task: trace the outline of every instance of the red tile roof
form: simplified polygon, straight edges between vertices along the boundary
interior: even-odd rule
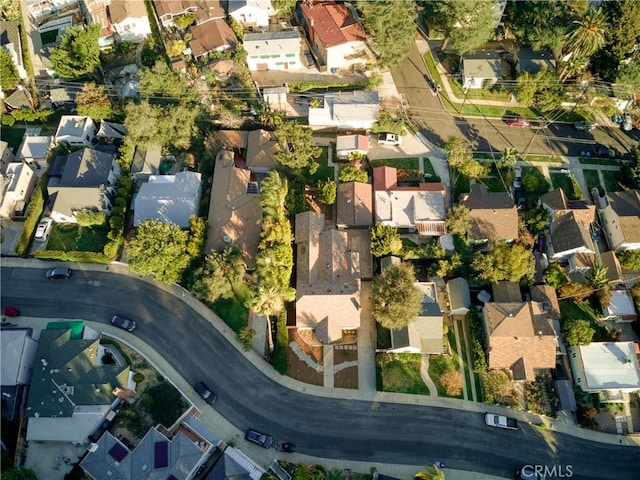
[[[311,1],[301,3],[300,7],[309,24],[309,28],[314,30],[316,35],[326,49],[351,42],[360,41],[366,41],[366,36],[363,27],[359,24],[344,5],[338,4],[331,2],[315,3]]]

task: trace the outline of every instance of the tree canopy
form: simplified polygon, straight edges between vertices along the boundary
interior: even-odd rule
[[[415,275],[412,265],[401,263],[391,265],[385,268],[380,275],[375,276],[373,283],[373,316],[383,327],[391,329],[401,329],[410,323],[412,319],[421,312],[423,294],[413,285],[416,281]]]
[[[341,183],[345,183],[355,181],[363,183],[368,183],[368,175],[366,171],[359,168],[354,165],[347,164],[341,167],[338,172],[338,178]]]
[[[605,31],[606,17],[603,9],[596,9],[590,5],[579,18],[573,21],[569,31],[565,38],[564,49],[567,53],[571,53],[578,56],[589,57],[605,45]]]
[[[321,147],[317,146],[313,140],[311,130],[294,122],[285,121],[276,127],[274,134],[280,148],[276,154],[277,161],[281,165],[286,166],[294,170],[300,170],[307,167],[313,175],[320,165],[315,161],[321,154]]]
[[[628,63],[624,63],[620,64],[613,88],[615,96],[620,99],[632,99],[636,92],[640,91],[640,59],[636,58]]]
[[[525,280],[532,279],[535,272],[535,261],[530,251],[520,244],[512,245],[502,242],[495,245],[487,253],[479,252],[475,255],[472,266],[479,280],[489,283],[494,284],[501,280],[505,280],[518,283]]]
[[[100,29],[100,25],[95,24],[84,26],[76,26],[67,28],[65,33],[61,40],[59,45],[50,50],[50,58],[54,71],[60,76],[66,78],[76,78],[84,75],[93,73],[96,68],[100,65],[100,52],[98,41]]]
[[[380,223],[376,223],[371,228],[371,242],[370,247],[372,255],[378,257],[382,257],[388,255],[396,255],[401,252],[403,246],[398,231],[394,227]]]
[[[213,252],[207,256],[203,265],[194,272],[190,287],[190,291],[197,297],[208,302],[214,302],[220,298],[228,298],[234,295],[234,288],[236,288],[243,282],[243,278],[246,270],[244,258],[242,253],[235,244],[230,244],[223,250]]]
[[[191,89],[187,82],[186,77],[170,68],[163,59],[157,61],[153,67],[149,68],[145,68],[140,71],[139,92],[142,97],[162,97],[178,101],[192,97]]]
[[[14,89],[17,87],[19,80],[19,75],[10,53],[3,48],[0,48],[0,84],[3,91],[9,91]]]
[[[495,33],[495,15],[494,10],[495,2],[483,0],[436,0],[429,2],[433,11],[433,24],[442,29],[447,38],[451,40],[452,45],[460,56],[474,51],[483,44],[492,39]]]
[[[185,270],[190,262],[190,258],[186,253],[187,248],[188,232],[175,225],[155,220],[146,220],[135,229],[130,242],[128,252],[128,259],[131,270],[141,275],[147,275],[154,274],[156,280],[165,283],[172,283],[180,281]]]
[[[337,194],[337,186],[335,181],[328,179],[324,181],[319,181],[317,185],[317,192],[318,200],[323,203],[327,205],[332,205],[335,203]]]
[[[519,39],[536,51],[548,48],[555,49],[561,47],[566,31],[566,24],[569,20],[571,13],[566,2],[562,0],[539,1],[535,0],[508,2],[505,12],[505,27],[514,32]]]
[[[450,167],[462,174],[471,178],[478,178],[486,173],[487,168],[478,161],[473,159],[473,155],[471,145],[466,139],[459,137],[451,137],[444,146],[444,150],[448,153],[447,158]]]
[[[470,211],[464,204],[459,204],[452,207],[447,213],[446,224],[448,233],[465,237],[471,226],[472,222]]]
[[[195,121],[199,113],[199,109],[183,105],[151,105],[148,101],[144,100],[138,103],[131,102],[126,105],[125,110],[126,119],[124,123],[128,131],[128,140],[136,145],[148,145],[154,143],[159,143],[164,146],[186,149],[190,146],[192,137],[195,132]]]
[[[382,67],[394,67],[400,64],[408,55],[415,31],[416,6],[413,0],[370,0],[357,3],[362,11],[362,22],[373,43],[377,56],[378,64]]]
[[[83,84],[82,90],[76,96],[75,101],[77,105],[77,111],[79,115],[88,116],[96,120],[108,119],[113,116],[113,108],[104,85],[98,85],[93,82]]]
[[[563,327],[562,331],[565,343],[570,346],[581,346],[590,344],[595,332],[595,331],[591,326],[589,320],[577,319],[566,321]]]

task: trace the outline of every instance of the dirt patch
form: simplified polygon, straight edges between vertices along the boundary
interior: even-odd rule
[[[322,368],[323,348],[313,336],[313,332],[304,330],[299,331],[292,329],[289,332],[288,365],[286,375],[305,383],[316,385],[323,386],[324,382],[324,376]]]
[[[334,348],[334,386],[338,388],[358,389],[358,382],[357,349],[342,349]]]

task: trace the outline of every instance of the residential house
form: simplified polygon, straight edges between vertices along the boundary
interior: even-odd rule
[[[50,167],[48,188],[51,216],[56,222],[63,223],[67,222],[76,223],[75,213],[86,210],[98,211],[110,215],[113,204],[117,182],[120,175],[119,165],[114,154],[85,148],[63,157],[56,157]]]
[[[127,389],[132,381],[128,364],[103,365],[100,360],[105,351],[96,334],[89,337],[86,331],[77,337],[69,327],[65,329],[46,329],[41,332],[26,409],[28,418],[26,441],[43,441],[84,443],[89,436],[102,422],[110,411],[121,401],[114,393],[115,388]]]
[[[189,43],[191,53],[195,59],[199,59],[212,52],[222,52],[234,48],[238,41],[235,35],[225,20],[221,19],[214,19],[204,23],[195,25],[190,28],[192,39]]]
[[[610,304],[606,307],[608,315],[608,318],[617,320],[615,322],[632,322],[637,320],[637,315],[634,300],[629,290],[622,289],[611,290],[612,298]]]
[[[267,87],[262,90],[262,95],[264,103],[270,107],[273,110],[280,112],[286,111],[288,102],[287,101],[287,87],[282,86],[278,87]]]
[[[246,264],[250,267],[254,266],[260,240],[262,209],[258,178],[246,167],[244,159],[239,151],[220,150],[216,156],[208,219],[209,229],[207,237],[206,251],[224,249],[228,244],[233,243],[242,251]]]
[[[516,206],[507,192],[488,192],[485,185],[478,183],[471,186],[471,192],[462,196],[461,201],[470,211],[472,222],[471,227],[467,235],[469,240],[475,243],[489,242],[494,243],[501,240],[506,241],[514,241],[518,235],[518,216]]]
[[[640,367],[638,361],[639,346],[632,341],[626,342],[592,342],[588,345],[571,347],[568,348],[570,361],[574,378],[574,384],[584,391],[598,394],[600,402],[617,402],[628,401],[628,393],[640,391]]]
[[[1,328],[0,333],[0,382],[2,393],[2,417],[12,421],[18,420],[20,415],[26,388],[30,383],[38,345],[37,341],[33,338],[31,329],[21,328]]]
[[[97,127],[91,118],[87,116],[63,115],[61,118],[54,138],[57,143],[73,146],[82,146],[91,147],[94,141],[97,131]]]
[[[355,340],[360,324],[361,309],[360,292],[361,279],[371,279],[373,273],[370,249],[370,235],[368,230],[339,230],[325,223],[325,215],[310,211],[296,215],[295,224],[295,240],[297,251],[296,274],[296,328],[313,330],[317,339],[324,344],[348,343]]]
[[[114,42],[111,20],[110,21],[108,10],[111,0],[81,0],[81,9],[87,24],[95,24],[100,25],[101,28],[98,42],[100,47],[106,47]]]
[[[228,150],[234,150],[238,152],[247,149],[248,139],[248,131],[230,130],[219,130],[216,134],[216,143]]]
[[[462,66],[462,80],[464,89],[478,89],[491,87],[503,78],[503,69],[501,52],[487,50],[464,55],[461,60]]]
[[[544,69],[549,69],[555,72],[556,62],[551,52],[546,50],[536,51],[525,48],[520,48],[516,55],[516,62],[518,74],[526,73],[535,74]]]
[[[244,29],[251,29],[254,31],[262,29],[267,29],[269,25],[269,17],[273,16],[277,13],[272,5],[271,0],[233,0],[228,2],[228,16],[234,18]]]
[[[215,19],[221,19],[225,18],[225,12],[219,0],[154,0],[154,4],[158,18],[164,28],[174,25],[173,21],[175,17],[183,15],[193,15],[195,23],[200,24]]]
[[[598,214],[605,238],[610,249],[615,251],[630,250],[636,250],[640,249],[640,190],[628,190],[620,192],[610,192],[605,196],[596,198]]]
[[[337,212],[336,225],[339,228],[369,228],[373,223],[373,214],[372,187],[369,183],[353,182],[347,182],[338,184],[336,195]]]
[[[556,344],[555,333],[550,321],[541,304],[536,302],[498,303],[489,302],[484,305],[482,313],[482,320],[487,349],[488,368],[510,370],[513,380],[534,380],[536,371],[542,369],[554,369],[556,364]]]
[[[37,170],[40,170],[43,166],[47,167],[47,161],[48,155],[53,143],[53,137],[49,136],[34,136],[28,135],[24,137],[16,155],[16,160],[23,161]]]
[[[194,478],[195,473],[203,461],[208,450],[216,447],[201,437],[192,428],[185,432],[179,431],[173,434],[162,426],[162,424],[150,429],[140,442],[132,450],[109,432],[105,432],[96,443],[92,444],[86,457],[81,461],[80,465],[93,480],[111,480],[115,478],[119,480],[156,479],[187,479]]]
[[[215,462],[212,468],[203,480],[225,480],[229,479],[238,480],[250,480],[256,476],[256,466],[246,458],[242,452],[232,447],[226,447],[222,456]]]
[[[246,154],[245,158],[246,162],[246,167],[253,173],[267,173],[275,168],[277,162],[276,158],[276,154],[279,150],[279,146],[272,132],[260,129],[248,132],[247,137]]]
[[[373,169],[373,185],[375,201],[375,214],[377,222],[397,228],[408,228],[423,236],[439,236],[445,234],[446,196],[446,189],[443,183],[421,183],[416,187],[399,187],[397,179],[397,169],[393,167],[381,166]]]
[[[380,103],[378,91],[354,91],[346,92],[326,93],[322,98],[321,106],[317,107],[309,107],[309,126],[318,126],[335,127],[339,129],[370,129],[377,120],[380,108]]]
[[[300,56],[301,39],[300,34],[296,29],[292,31],[287,31],[256,33],[249,33],[244,35],[243,42],[243,46],[247,54],[247,63],[250,71],[273,70],[279,70],[298,69],[302,67]]]
[[[469,287],[467,280],[461,277],[457,277],[446,282],[446,290],[448,298],[449,308],[448,314],[453,317],[464,317],[469,312],[469,308],[471,305],[471,299]]]
[[[555,332],[557,355],[567,355],[566,347],[562,338],[562,334],[560,322],[561,314],[556,289],[547,284],[540,285],[534,285],[530,287],[531,300],[540,304],[543,310],[550,320],[552,327]],[[567,386],[563,384],[563,389]]]
[[[319,60],[321,70],[328,70],[336,74],[339,69],[344,69],[356,67],[364,67],[367,61],[366,35],[362,26],[353,16],[347,7],[343,4],[338,4],[334,2],[317,2],[308,0],[297,4],[296,8],[301,22],[307,34],[311,46]]]
[[[76,107],[75,99],[78,91],[76,87],[71,87],[51,85],[47,85],[43,92],[41,92],[40,101],[45,108],[54,109],[60,109],[71,110]]]
[[[436,287],[433,282],[416,282],[414,285],[423,293],[422,305],[422,309],[418,316],[414,317],[408,325],[400,329],[395,330],[391,330],[391,343],[392,347],[389,351],[396,353],[407,353],[434,354],[440,355],[443,351],[443,316],[437,301]]]
[[[0,218],[8,218],[23,217],[26,212],[28,201],[37,182],[36,172],[32,167],[25,163],[12,162],[8,166],[5,173],[0,176]]]
[[[20,84],[16,87],[16,90],[3,100],[5,104],[9,110],[26,110],[34,108],[34,102],[32,96],[29,91]]]
[[[5,173],[7,167],[10,163],[15,161],[15,155],[9,147],[7,141],[0,141],[0,173]]]
[[[108,143],[112,143],[115,141],[122,141],[127,134],[128,133],[126,128],[123,124],[119,124],[102,120],[101,119],[99,129],[96,135],[97,138],[104,139]]]
[[[54,30],[64,30],[73,25],[73,17],[80,13],[80,6],[78,0],[25,0],[25,5],[40,33],[44,33]]]
[[[19,31],[19,27],[17,23],[8,21],[0,21],[0,47],[9,53],[18,73],[19,77],[23,79],[27,77],[27,74],[23,63],[21,39]]]
[[[139,41],[151,35],[151,28],[147,13],[146,7],[144,2],[125,0],[110,0],[110,4],[108,10],[113,30],[119,37],[123,41]]]
[[[523,301],[523,299],[519,284],[514,282],[504,281],[500,281],[496,284],[492,285],[493,295],[494,301],[498,303],[519,303]]]
[[[365,156],[369,150],[369,138],[365,135],[337,135],[336,154],[340,159],[346,159],[353,153],[357,153]]]
[[[201,174],[189,171],[183,171],[172,175],[151,175],[146,183],[142,184],[136,196],[134,204],[134,226],[138,226],[146,220],[155,220],[174,224],[183,228],[188,228],[190,224],[190,217],[198,215],[201,191]]]
[[[568,200],[562,189],[557,189],[540,197],[540,205],[550,213],[551,221],[550,234],[547,239],[547,254],[552,259],[568,259],[572,265],[572,269],[576,269],[583,259],[577,257],[576,261],[576,255],[587,258],[586,264],[591,264],[587,257],[594,255],[595,250],[590,233],[591,224],[595,221],[595,205],[589,205],[583,200]]]
[[[144,148],[136,147],[131,167],[131,176],[139,183],[144,182],[148,180],[149,176],[159,174],[162,157],[162,146],[158,144],[151,144]]]

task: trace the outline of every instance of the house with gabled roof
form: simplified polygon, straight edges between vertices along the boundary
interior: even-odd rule
[[[463,88],[475,89],[486,88],[495,85],[503,76],[503,72],[501,52],[497,51],[490,51],[486,50],[464,55],[461,61],[462,65],[463,84]]]
[[[18,23],[2,20],[4,21],[0,21],[0,47],[9,53],[17,70],[19,77],[23,79],[28,76],[24,67],[22,52],[21,38],[20,35]]]
[[[174,224],[183,228],[188,228],[190,224],[190,217],[198,215],[200,205],[201,185],[201,174],[196,172],[183,171],[172,175],[151,175],[146,183],[142,184],[136,195],[133,207],[134,213],[134,226],[138,226],[146,220],[155,220]]]
[[[342,183],[337,186],[336,197],[337,211],[336,226],[339,228],[356,228],[369,227],[373,224],[372,191],[372,187],[369,183],[353,182]]]
[[[373,183],[376,221],[397,228],[408,228],[423,236],[439,236],[446,233],[445,217],[446,213],[446,187],[441,183],[421,183],[416,187],[405,187],[398,186],[397,175],[397,169],[393,167],[381,166],[373,169]]]
[[[415,282],[415,287],[419,289],[423,295],[421,312],[415,317],[411,321],[408,325],[400,329],[395,330],[391,330],[391,342],[392,348],[388,351],[396,353],[443,354],[443,316],[437,301],[436,285],[432,282]]]
[[[471,299],[469,287],[467,280],[461,277],[458,277],[447,281],[446,286],[447,298],[448,296],[449,309],[448,314],[451,316],[459,316],[464,317],[469,312],[469,308],[471,305]]]
[[[380,103],[378,91],[361,91],[326,93],[322,98],[320,107],[309,107],[309,119],[308,121],[310,126],[320,126],[335,127],[339,129],[370,129],[377,120],[380,108]]]
[[[127,0],[110,0],[108,11],[113,31],[118,34],[122,41],[139,41],[151,35],[151,29],[145,4],[146,3]]]
[[[488,368],[510,370],[513,380],[534,380],[536,371],[540,369],[555,369],[557,348],[556,344],[555,333],[548,316],[541,305],[536,302],[500,303],[489,302],[484,305],[482,313],[482,322],[487,348]]]
[[[467,236],[470,241],[477,243],[504,241],[514,241],[518,235],[518,216],[516,207],[512,198],[505,192],[488,192],[485,185],[477,183],[471,186],[471,192],[463,195],[460,202],[470,210],[472,224]]]
[[[279,150],[279,146],[273,133],[266,130],[260,129],[248,132],[247,136],[246,153],[246,166],[251,172],[258,173],[267,173],[276,167],[276,154]]]
[[[628,190],[620,192],[610,192],[605,196],[596,198],[597,208],[601,226],[603,230],[609,248],[616,251],[629,250],[636,250],[640,249],[640,190]]]
[[[114,393],[115,388],[127,389],[130,384],[130,370],[128,365],[102,365],[100,360],[102,353],[99,338],[86,335],[76,338],[71,329],[48,329],[41,331],[27,404],[27,440],[84,443],[90,434],[101,424],[105,417],[120,400]]]
[[[636,343],[629,341],[626,342],[592,342],[588,345],[568,347],[570,361],[574,379],[574,384],[585,392],[598,393],[601,402],[624,402],[627,393],[640,391],[640,367],[638,359],[640,349]]]
[[[359,328],[361,312],[360,287],[362,279],[370,279],[373,273],[370,249],[370,235],[368,230],[339,230],[325,223],[325,214],[313,212],[304,212],[295,216],[295,241],[297,250],[296,277],[296,327],[313,330],[317,339],[324,344],[344,343],[345,338],[352,338]]]
[[[251,267],[254,265],[260,239],[262,211],[258,177],[246,168],[245,160],[240,152],[223,149],[217,153],[214,171],[208,219],[209,228],[205,250],[222,250],[230,243],[234,243],[243,254],[247,265]]]
[[[115,154],[85,148],[64,156],[55,157],[49,169],[49,182],[47,186],[51,216],[56,222],[65,223],[76,223],[75,213],[86,210],[98,211],[110,216],[115,196],[117,181],[120,175],[120,168]]]
[[[296,10],[309,39],[310,44],[320,62],[321,69],[335,72],[339,69],[365,65],[368,57],[366,43],[367,38],[363,27],[354,17],[346,6],[332,1],[324,2],[319,2],[308,0],[297,4]]]
[[[228,3],[228,16],[233,18],[244,28],[250,28],[254,30],[267,29],[269,25],[269,17],[276,15],[276,11],[272,5],[271,0],[233,0]]]
[[[279,70],[299,69],[303,66],[300,59],[301,40],[300,33],[296,30],[290,31],[249,33],[245,34],[242,43],[244,48],[247,53],[247,63],[250,71]]]
[[[546,50],[536,51],[526,48],[520,48],[516,55],[516,68],[519,74],[526,72],[533,75],[544,69],[549,69],[555,71],[556,67],[556,61],[551,51]]]
[[[48,155],[53,143],[53,137],[49,136],[36,136],[26,135],[17,151],[16,160],[23,161],[33,167],[39,169],[46,165]]]
[[[212,52],[222,52],[234,48],[238,42],[237,38],[226,21],[223,19],[214,19],[203,23],[195,25],[190,28],[192,38],[189,43],[189,48],[194,58],[198,59]]]
[[[340,159],[348,158],[351,153],[358,153],[365,156],[369,150],[369,140],[367,136],[357,134],[355,135],[338,135],[336,141],[336,154]]]
[[[73,146],[84,146],[91,147],[97,131],[97,127],[91,118],[87,116],[67,115],[63,115],[60,119],[58,127],[54,138],[55,142]]]
[[[1,408],[3,417],[11,421],[18,421],[21,413],[24,397],[28,391],[28,387],[30,383],[38,346],[38,342],[33,336],[33,330],[29,328],[3,328],[0,332],[0,384],[2,392]]]
[[[224,19],[226,15],[224,9],[219,0],[154,0],[153,3],[155,7],[157,15],[163,27],[174,26],[173,18],[183,15],[193,15],[196,23],[200,24],[215,19]]]

